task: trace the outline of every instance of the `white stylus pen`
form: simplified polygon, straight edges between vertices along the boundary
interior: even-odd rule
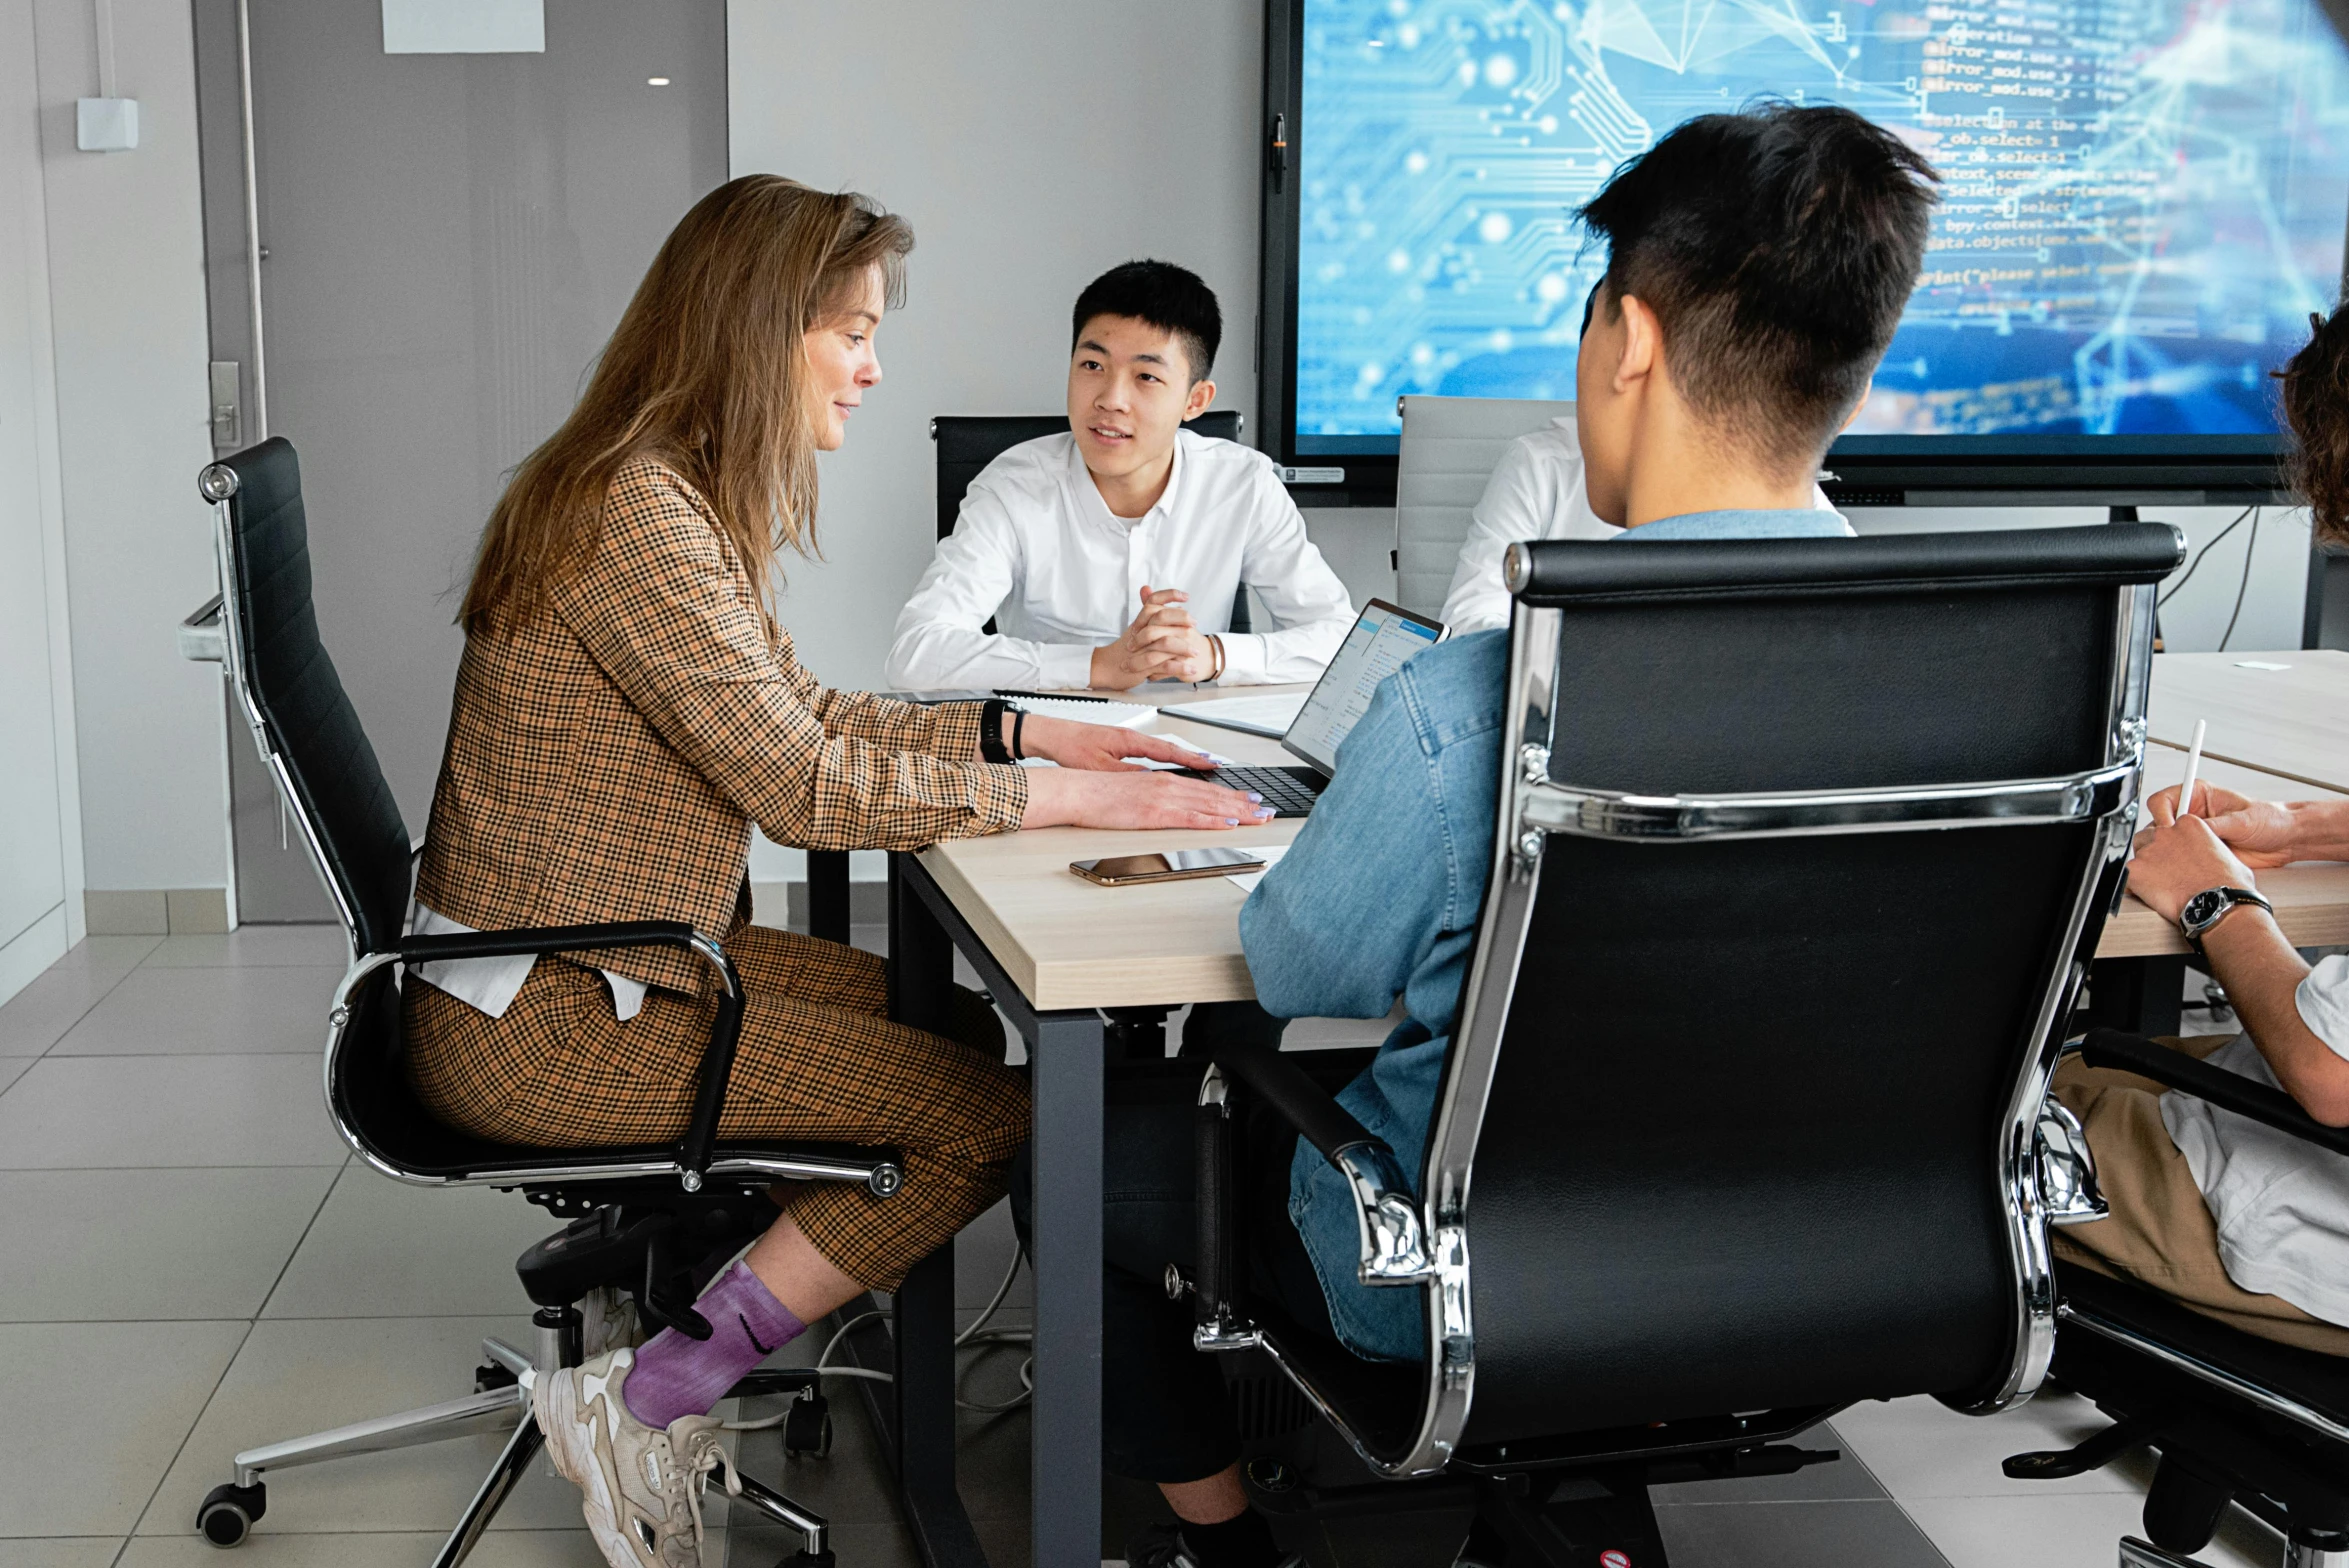
[[[2180,799],[2179,816],[2191,815],[2194,792],[2202,756],[2208,721],[2198,719],[2192,737]]]

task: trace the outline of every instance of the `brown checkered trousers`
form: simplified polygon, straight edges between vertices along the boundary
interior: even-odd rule
[[[1016,827],[1027,802],[1023,770],[977,763],[977,705],[918,706],[820,687],[760,611],[742,568],[701,496],[665,467],[637,461],[615,478],[595,554],[524,621],[468,635],[416,893],[423,905],[477,930],[642,919],[683,920],[724,937],[749,996],[722,1131],[899,1147],[906,1183],[887,1201],[845,1184],[809,1184],[786,1207],[819,1250],[848,1276],[884,1289],[1003,1192],[1003,1168],[1027,1130],[1027,1094],[1020,1077],[971,1047],[887,1022],[880,960],[858,951],[743,923],[750,824],[780,843],[822,849],[900,849]],[[664,948],[542,959],[504,1016],[494,1019],[418,980],[405,985],[410,1072],[434,1114],[481,1137],[558,1146],[663,1140],[683,1131],[716,998],[701,960]],[[620,1024],[598,967],[649,984],[642,1012]]]

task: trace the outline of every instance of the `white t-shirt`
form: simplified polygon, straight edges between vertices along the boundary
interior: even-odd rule
[[[1080,688],[1089,685],[1092,649],[1115,641],[1138,612],[1141,587],[1181,589],[1197,628],[1225,636],[1225,685],[1315,680],[1350,628],[1355,615],[1346,589],[1307,537],[1302,517],[1266,455],[1237,443],[1181,431],[1166,491],[1148,513],[1130,521],[1112,514],[1087,470],[1072,434],[1060,433],[1009,448],[972,481],[956,523],[898,617],[885,671],[891,684],[903,689]],[[1253,589],[1277,625],[1269,632],[1228,635],[1231,606],[1242,583]],[[992,615],[1000,632],[981,630]]]
[[[2247,1291],[2275,1295],[2329,1323],[2349,1326],[2349,1159],[2183,1093],[2171,1092],[2159,1101],[2164,1124],[2183,1155],[2215,1219],[2221,1260],[2230,1279]],[[2336,955],[2322,960],[2298,988],[2297,1005],[2302,1021],[2335,1052],[2349,1059],[2349,960]],[[2206,1058],[2209,1063],[2270,1087],[2281,1087],[2254,1042],[2244,1034]]]
[[[1599,519],[1588,503],[1575,418],[1567,414],[1553,419],[1549,426],[1516,439],[1506,448],[1475,507],[1441,617],[1455,636],[1509,624],[1511,599],[1501,576],[1507,546],[1519,541],[1573,539],[1604,541],[1624,531]],[[1834,510],[1823,492],[1815,484],[1812,505],[1817,510]]]

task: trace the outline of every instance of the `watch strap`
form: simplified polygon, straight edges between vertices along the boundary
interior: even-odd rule
[[[2189,899],[2181,910],[2180,929],[2199,951],[2202,937],[2232,910],[2240,906],[2253,905],[2273,913],[2272,902],[2256,890],[2233,885],[2223,885],[2201,891]],[[2202,906],[2206,912],[2196,915],[2197,906]]]
[[[1004,700],[991,698],[982,703],[979,724],[979,748],[981,759],[990,764],[1008,765],[1015,760],[1003,737],[1003,718],[1009,706]]]

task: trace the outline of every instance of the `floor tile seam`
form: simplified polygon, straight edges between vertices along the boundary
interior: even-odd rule
[[[314,1230],[326,1207],[350,1169],[351,1157],[346,1155],[333,1178],[328,1181],[301,1233],[287,1253],[269,1287],[264,1293],[254,1315],[256,1323],[268,1315],[268,1307],[282,1287],[293,1262]]]
[[[259,1056],[282,1057],[313,1056],[323,1057],[324,1045],[308,1045],[298,1048],[231,1051],[218,1050],[190,1051],[129,1051],[99,1050],[61,1051],[52,1046],[40,1059],[91,1059],[138,1060],[175,1059],[179,1060],[238,1059]]]
[[[225,1165],[203,1164],[118,1166],[114,1165],[70,1166],[0,1166],[0,1173],[43,1171],[61,1174],[115,1172],[150,1174],[250,1170],[341,1169],[352,1157],[347,1153],[335,1160],[292,1164],[263,1164]]]
[[[0,1160],[0,1174],[51,1172],[62,1173],[161,1173],[177,1171],[300,1170],[339,1170],[348,1156],[344,1160],[296,1162],[281,1164],[195,1165],[148,1166],[138,1165],[79,1166],[12,1165]]]
[[[74,1014],[71,1020],[41,1051],[32,1053],[32,1060],[43,1059],[88,1017],[89,1013],[135,971],[135,967],[123,971],[111,981],[79,1011]],[[55,973],[55,965],[49,970],[42,971],[44,975]]]
[[[1937,1539],[1910,1510],[1905,1502],[1897,1496],[1891,1496],[1890,1500],[1904,1518],[1942,1562],[1945,1568],[1954,1568],[1950,1558]]]
[[[260,1048],[243,1051],[213,1051],[195,1052],[165,1051],[124,1051],[101,1049],[52,1050],[41,1060],[84,1061],[143,1061],[208,1059],[212,1060],[265,1058],[280,1059],[300,1059],[316,1057],[322,1054],[317,1046],[304,1046],[299,1048],[276,1049]]]
[[[0,1328],[88,1326],[139,1326],[182,1327],[204,1325],[243,1324],[249,1327],[261,1321],[257,1315],[211,1314],[184,1318],[137,1317],[115,1318],[0,1318]]]
[[[314,960],[244,960],[213,963],[203,962],[155,963],[150,955],[133,966],[133,971],[160,972],[237,971],[292,969],[314,969],[344,972],[348,966],[339,962],[321,962]]]
[[[251,1320],[245,1320],[245,1331],[221,1365],[213,1386],[207,1393],[158,1475],[147,1499],[142,1503],[133,1519],[130,1536],[137,1537],[189,1443],[227,1380],[243,1350],[250,1342],[255,1325]],[[116,1555],[117,1562],[129,1546],[127,1539]]]

